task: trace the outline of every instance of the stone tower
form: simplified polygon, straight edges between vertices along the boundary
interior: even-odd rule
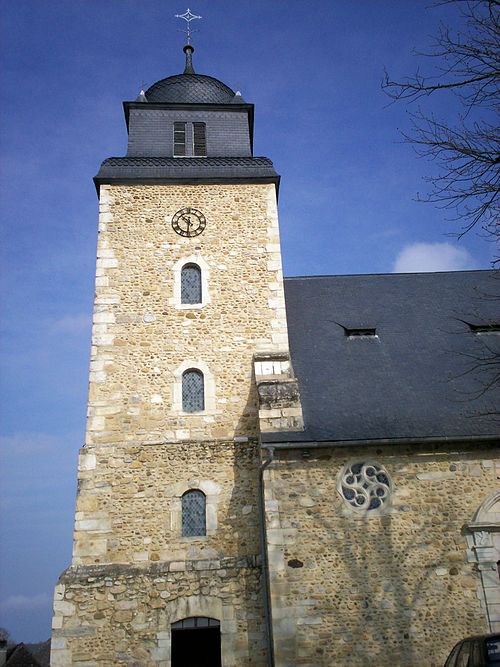
[[[266,598],[263,583],[259,479],[260,475],[259,424],[268,430],[300,428],[301,416],[289,359],[277,213],[278,177],[269,158],[252,156],[253,106],[219,80],[193,72],[191,45],[185,47],[185,72],[156,82],[134,102],[123,103],[129,136],[127,157],[105,159],[95,180],[99,198],[99,227],[86,441],[80,452],[72,566],[62,574],[55,593],[51,665],[81,667],[123,665],[178,667],[208,656],[207,664],[239,667],[267,665]]]

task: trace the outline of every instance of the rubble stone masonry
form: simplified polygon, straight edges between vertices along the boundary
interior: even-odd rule
[[[51,666],[104,667],[119,665],[170,667],[170,624],[190,616],[206,616],[220,620],[224,667],[263,667],[266,657],[258,518],[258,398],[253,375],[253,356],[258,351],[288,356],[288,348],[275,187],[267,184],[209,185],[101,185],[95,299],[86,444],[81,451],[72,566],[62,575],[55,594]],[[188,489],[200,489],[206,495],[206,537],[181,537],[181,497]],[[192,367],[202,370],[205,382],[205,410],[193,414],[182,412],[181,372]],[[203,273],[203,296],[201,304],[180,304],[178,280],[183,263],[198,263]],[[208,221],[203,234],[185,239],[171,228],[172,215],[186,207],[200,210]]]
[[[257,442],[236,443],[232,442],[170,443],[166,445],[142,445],[87,446],[81,450],[72,566],[62,576],[56,590],[53,625],[52,666],[105,667],[134,664],[144,667],[170,667],[170,624],[188,616],[207,616],[220,620],[222,647],[229,667],[265,665],[265,656],[257,501],[259,460]],[[202,489],[207,499],[207,536],[182,537],[180,504],[183,493],[189,489]]]
[[[124,441],[143,442],[219,439],[257,435],[257,402],[252,361],[255,351],[288,353],[288,341],[283,286],[275,186],[263,184],[235,185],[101,186],[95,305],[90,374],[87,444],[107,444]],[[198,361],[207,371],[207,408],[203,414],[185,415],[178,408],[174,393],[180,365],[190,363],[196,368]],[[197,262],[208,271],[206,303],[202,307],[182,308],[175,298],[175,275],[180,261]],[[200,210],[208,221],[205,231],[193,239],[177,235],[171,225],[172,216],[186,206]]]
[[[489,632],[481,574],[467,545],[466,525],[486,498],[499,485],[500,463],[498,448],[399,446],[395,445],[375,448],[331,448],[302,451],[276,451],[274,463],[265,472],[266,513],[273,623],[277,667],[330,667],[335,664],[344,667],[441,667],[454,644],[467,635]],[[387,507],[381,511],[358,513],[347,504],[337,490],[337,476],[343,466],[354,461],[375,461],[384,466],[391,478],[393,491]],[[487,563],[491,576],[498,578],[496,563]]]

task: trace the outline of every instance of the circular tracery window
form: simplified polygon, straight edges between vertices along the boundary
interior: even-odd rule
[[[341,472],[339,476],[338,487],[339,492],[348,504],[355,509],[364,511],[380,509],[388,500],[392,488],[392,484],[388,474],[384,467],[377,463],[369,462],[356,462],[346,466]]]

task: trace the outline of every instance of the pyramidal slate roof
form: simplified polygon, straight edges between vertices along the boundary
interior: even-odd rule
[[[407,438],[456,438],[484,436],[500,436],[500,386],[487,388],[496,371],[486,362],[493,354],[500,360],[500,332],[474,332],[470,325],[499,323],[500,271],[465,271],[440,273],[326,276],[285,279],[285,293],[292,364],[298,379],[305,422],[305,432],[264,434],[264,442],[396,440]]]

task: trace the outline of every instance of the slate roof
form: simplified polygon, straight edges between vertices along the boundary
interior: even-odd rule
[[[5,667],[41,667],[39,662],[34,657],[24,644],[20,643],[7,652],[7,659],[5,663]]]
[[[113,182],[119,180],[170,180],[177,181],[181,180],[240,179],[266,179],[277,182],[279,178],[274,168],[272,161],[264,157],[218,157],[194,158],[141,157],[113,157],[107,159],[103,162],[97,175],[94,180],[96,184]]]
[[[500,273],[491,271],[467,271],[435,273],[305,277],[285,279],[285,293],[292,362],[299,384],[306,428],[304,433],[264,434],[264,442],[324,441],[456,437],[500,435],[500,387],[483,392],[491,376],[483,363],[474,371],[478,358],[495,352],[500,359],[500,333],[473,333],[468,324],[500,322]],[[344,328],[376,328],[376,336],[348,337]],[[493,411],[497,416],[486,416]]]
[[[151,86],[145,93],[147,101],[151,103],[174,103],[203,104],[232,104],[235,99],[235,92],[221,81],[210,76],[197,74],[179,74],[162,79]]]

